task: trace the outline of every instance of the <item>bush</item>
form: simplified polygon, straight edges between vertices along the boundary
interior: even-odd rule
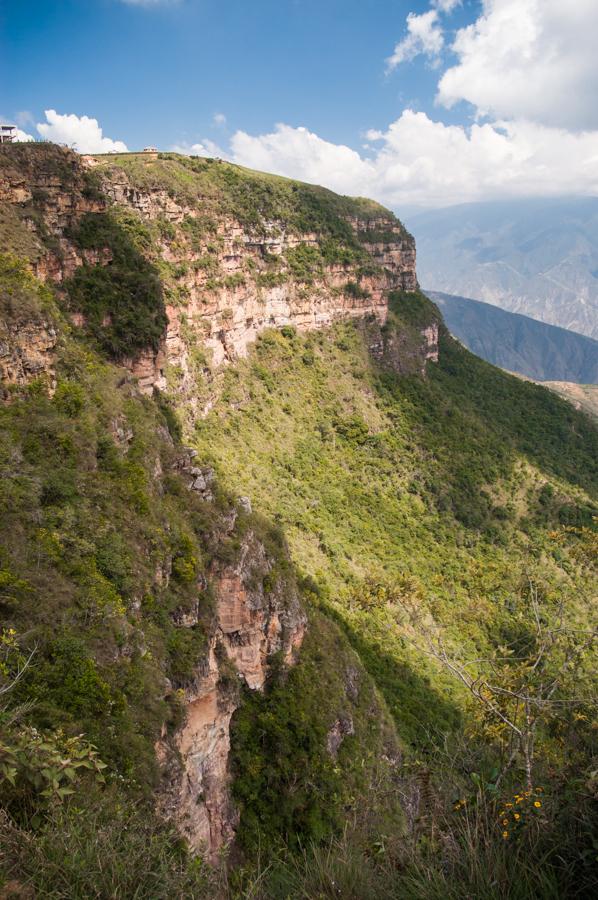
[[[157,349],[166,325],[166,316],[161,282],[157,272],[142,251],[147,252],[151,245],[151,234],[139,219],[131,213],[119,220],[109,213],[89,214],[83,217],[77,228],[71,232],[71,239],[83,250],[109,251],[112,259],[105,265],[84,265],[78,268],[71,279],[65,283],[69,306],[74,311],[82,313],[85,318],[85,330],[108,356],[117,359],[134,356],[143,350]]]

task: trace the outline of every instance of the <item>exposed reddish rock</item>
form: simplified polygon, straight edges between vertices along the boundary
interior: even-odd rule
[[[175,821],[193,849],[206,851],[212,862],[233,839],[238,817],[230,796],[230,775],[228,769],[231,718],[239,703],[239,693],[233,679],[243,681],[251,690],[262,690],[266,679],[268,656],[281,650],[287,663],[292,663],[303,638],[306,625],[294,584],[280,581],[269,593],[264,591],[263,578],[273,566],[261,542],[252,532],[244,538],[238,561],[232,566],[216,566],[213,572],[216,600],[215,621],[204,664],[197,672],[196,680],[184,691],[185,721],[172,742],[162,738],[157,747],[158,755],[168,771],[169,778],[161,799],[161,812]],[[188,626],[194,624],[192,618],[180,621]]]
[[[1,389],[11,385],[24,386],[35,378],[45,377],[48,383],[48,388],[52,393],[55,383],[54,367],[56,360],[57,333],[53,325],[45,320],[34,319],[25,322],[21,321],[0,322],[0,397],[7,394]]]

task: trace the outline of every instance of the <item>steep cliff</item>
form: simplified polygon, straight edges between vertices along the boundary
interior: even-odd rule
[[[0,153],[0,194],[11,233],[8,249],[26,248],[36,275],[59,284],[73,322],[105,342],[139,379],[142,390],[150,392],[155,387],[174,390],[195,414],[211,402],[215,369],[246,354],[248,346],[264,328],[291,326],[302,332],[322,328],[340,319],[371,316],[383,325],[387,315],[389,291],[417,289],[414,241],[394,215],[371,201],[342,198],[322,189],[241,169],[219,161],[161,155],[160,160],[136,156],[81,158],[57,147],[14,147]],[[140,315],[148,316],[150,304],[131,310],[128,322],[122,313],[123,278],[115,282],[118,266],[126,255],[140,259],[149,277],[133,289],[149,297],[151,274],[160,278],[162,288],[153,290],[155,328],[142,339]],[[115,273],[110,285],[110,276],[97,274],[102,267]],[[135,330],[127,345],[126,328]]]

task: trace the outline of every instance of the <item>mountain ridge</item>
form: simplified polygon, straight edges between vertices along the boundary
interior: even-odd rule
[[[558,197],[480,202],[421,212],[410,216],[408,223],[418,242],[418,264],[420,279],[429,289],[472,298],[595,338],[598,334],[598,243],[596,238],[598,219],[598,197]]]
[[[491,304],[428,289],[427,294],[437,303],[451,332],[473,352],[490,362],[509,371],[514,371],[539,381],[563,381],[584,384],[598,383],[598,340],[538,321],[520,313],[509,312]]]

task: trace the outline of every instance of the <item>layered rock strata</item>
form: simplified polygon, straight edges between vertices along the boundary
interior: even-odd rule
[[[160,186],[136,186],[122,168],[101,165],[56,147],[47,153],[21,148],[17,157],[8,150],[0,154],[0,202],[12,206],[35,241],[35,252],[29,253],[35,275],[62,285],[80,265],[109,265],[112,257],[108,248],[81,250],[72,238],[72,231],[84,215],[124,207],[160,227],[153,251],[155,260],[173,283],[166,293],[167,328],[158,350],[139,353],[124,362],[138,379],[142,392],[168,388],[190,402],[195,414],[203,411],[196,398],[198,378],[211,376],[215,369],[246,354],[248,347],[265,328],[292,326],[301,332],[321,328],[341,319],[371,316],[382,325],[387,318],[389,290],[416,290],[415,243],[394,217],[350,217],[346,219],[369,263],[365,266],[343,262],[321,263],[302,281],[289,264],[290,254],[320,247],[321,234],[307,232],[299,234],[282,221],[261,220],[259,228],[244,226],[227,212],[219,215],[211,222],[212,231],[200,238],[196,237],[207,213],[200,199],[193,203]],[[82,315],[74,314],[74,325],[85,325]]]

